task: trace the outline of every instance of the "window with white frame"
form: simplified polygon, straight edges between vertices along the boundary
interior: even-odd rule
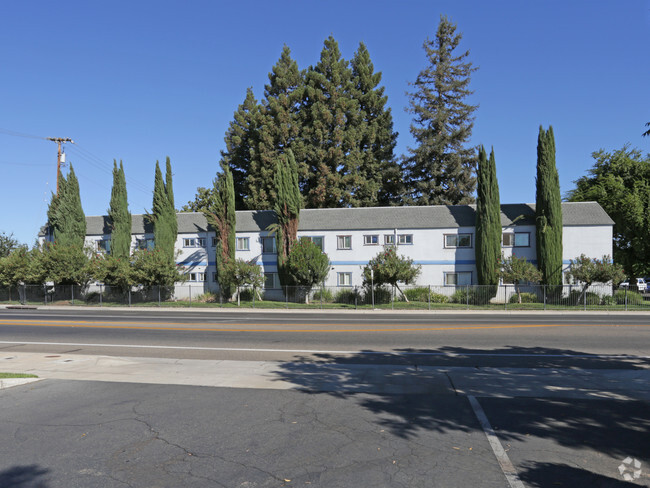
[[[277,273],[264,273],[265,282],[264,287],[266,289],[273,289],[280,288],[279,280],[278,275]]]
[[[275,253],[276,251],[275,237],[273,236],[269,236],[267,237],[261,237],[262,251],[263,253],[268,254]]]
[[[394,245],[395,243],[395,235],[393,234],[385,234],[384,237],[384,245]]]
[[[340,235],[342,236],[337,236],[337,249],[342,250],[348,250],[352,249],[351,242],[351,237],[353,236],[347,235]]]
[[[444,236],[445,242],[445,248],[472,248],[472,234],[447,234]]]
[[[145,238],[141,239],[136,239],[136,248],[142,250],[150,250],[154,249],[154,239],[152,238]]]
[[[239,251],[247,251],[250,249],[249,244],[250,240],[249,237],[239,237],[237,238],[236,239],[236,250]]]
[[[190,272],[188,281],[193,282],[205,282],[206,280],[206,273],[202,272]]]
[[[401,234],[397,236],[398,240],[398,245],[409,245],[413,244],[413,235],[411,234]]]
[[[379,235],[364,235],[364,245],[378,245],[379,243]]]
[[[338,273],[337,274],[337,282],[338,286],[352,286],[352,273],[350,272],[340,272]]]
[[[444,282],[445,286],[466,286],[471,285],[472,281],[472,272],[450,272],[444,274]]]
[[[96,248],[97,252],[101,253],[110,254],[110,243],[111,245],[110,239],[101,239],[96,241]]]
[[[303,238],[307,239],[314,243],[314,244],[320,248],[320,250],[324,252],[324,237],[322,236],[305,236],[301,238]]]
[[[184,238],[183,241],[183,247],[189,248],[200,247],[205,247],[206,242],[206,238]]]
[[[530,247],[530,233],[526,232],[524,233],[504,232],[502,235],[502,247]]]

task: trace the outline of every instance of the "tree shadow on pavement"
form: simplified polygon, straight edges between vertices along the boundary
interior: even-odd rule
[[[0,487],[23,488],[48,488],[48,483],[40,478],[44,476],[50,471],[49,469],[40,467],[39,465],[33,464],[34,465],[16,466],[0,471]]]
[[[545,488],[555,486],[560,486],[575,488],[631,488],[639,486],[638,484],[607,476],[600,475],[584,469],[570,466],[565,464],[545,463],[529,463],[519,471],[520,478],[528,488]]]

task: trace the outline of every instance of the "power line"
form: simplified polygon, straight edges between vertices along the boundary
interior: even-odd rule
[[[7,135],[18,137],[30,138],[34,139],[47,140],[47,138],[39,136],[32,135],[18,132],[9,130],[8,129],[0,128],[0,133]]]

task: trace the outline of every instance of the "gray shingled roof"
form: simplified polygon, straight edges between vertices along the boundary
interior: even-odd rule
[[[300,214],[299,230],[307,231],[348,230],[364,230],[442,228],[470,227],[475,225],[475,205],[457,205],[453,206],[386,207],[320,209],[303,209]],[[614,223],[600,205],[594,202],[564,203],[562,205],[564,226],[594,225],[613,225]],[[273,211],[237,211],[236,216],[237,220],[236,231],[241,232],[256,232],[266,230],[268,226],[276,221]],[[501,208],[501,226],[518,225],[534,225],[535,204],[503,204]],[[205,232],[209,227],[203,213],[178,213],[178,233]],[[90,216],[86,218],[88,235],[110,234],[110,219],[106,216]],[[144,215],[133,215],[132,224],[132,234],[153,233],[152,223],[147,222]]]

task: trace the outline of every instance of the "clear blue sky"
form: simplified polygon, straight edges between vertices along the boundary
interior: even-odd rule
[[[325,38],[333,34],[345,58],[350,59],[362,40],[367,46],[376,70],[381,71],[398,138],[397,155],[403,154],[412,142],[409,132],[411,117],[406,111],[408,85],[425,65],[423,40],[433,37],[441,14],[447,14],[463,34],[462,49],[470,49],[470,60],[480,69],[472,76],[473,102],[479,104],[471,143],[494,146],[502,203],[533,202],[538,125],[554,126],[562,195],[594,164],[590,154],[597,149],[615,150],[627,143],[648,153],[650,138],[640,137],[650,119],[650,2],[643,0],[608,2],[553,0],[542,2],[515,1],[312,1],[301,0],[220,2],[216,1],[58,1],[4,2],[0,35],[1,96],[0,121],[0,229],[31,245],[46,217],[47,206],[56,181],[56,144],[41,139],[9,135],[6,131],[32,136],[72,138],[79,146],[68,146],[67,159],[72,163],[80,181],[82,204],[87,215],[105,214],[110,200],[112,159],[124,160],[131,213],[140,213],[151,208],[155,161],[171,157],[177,206],[193,199],[197,186],[209,186],[216,173],[225,132],[249,85],[260,99],[270,70],[287,43],[301,69],[317,63]]]

